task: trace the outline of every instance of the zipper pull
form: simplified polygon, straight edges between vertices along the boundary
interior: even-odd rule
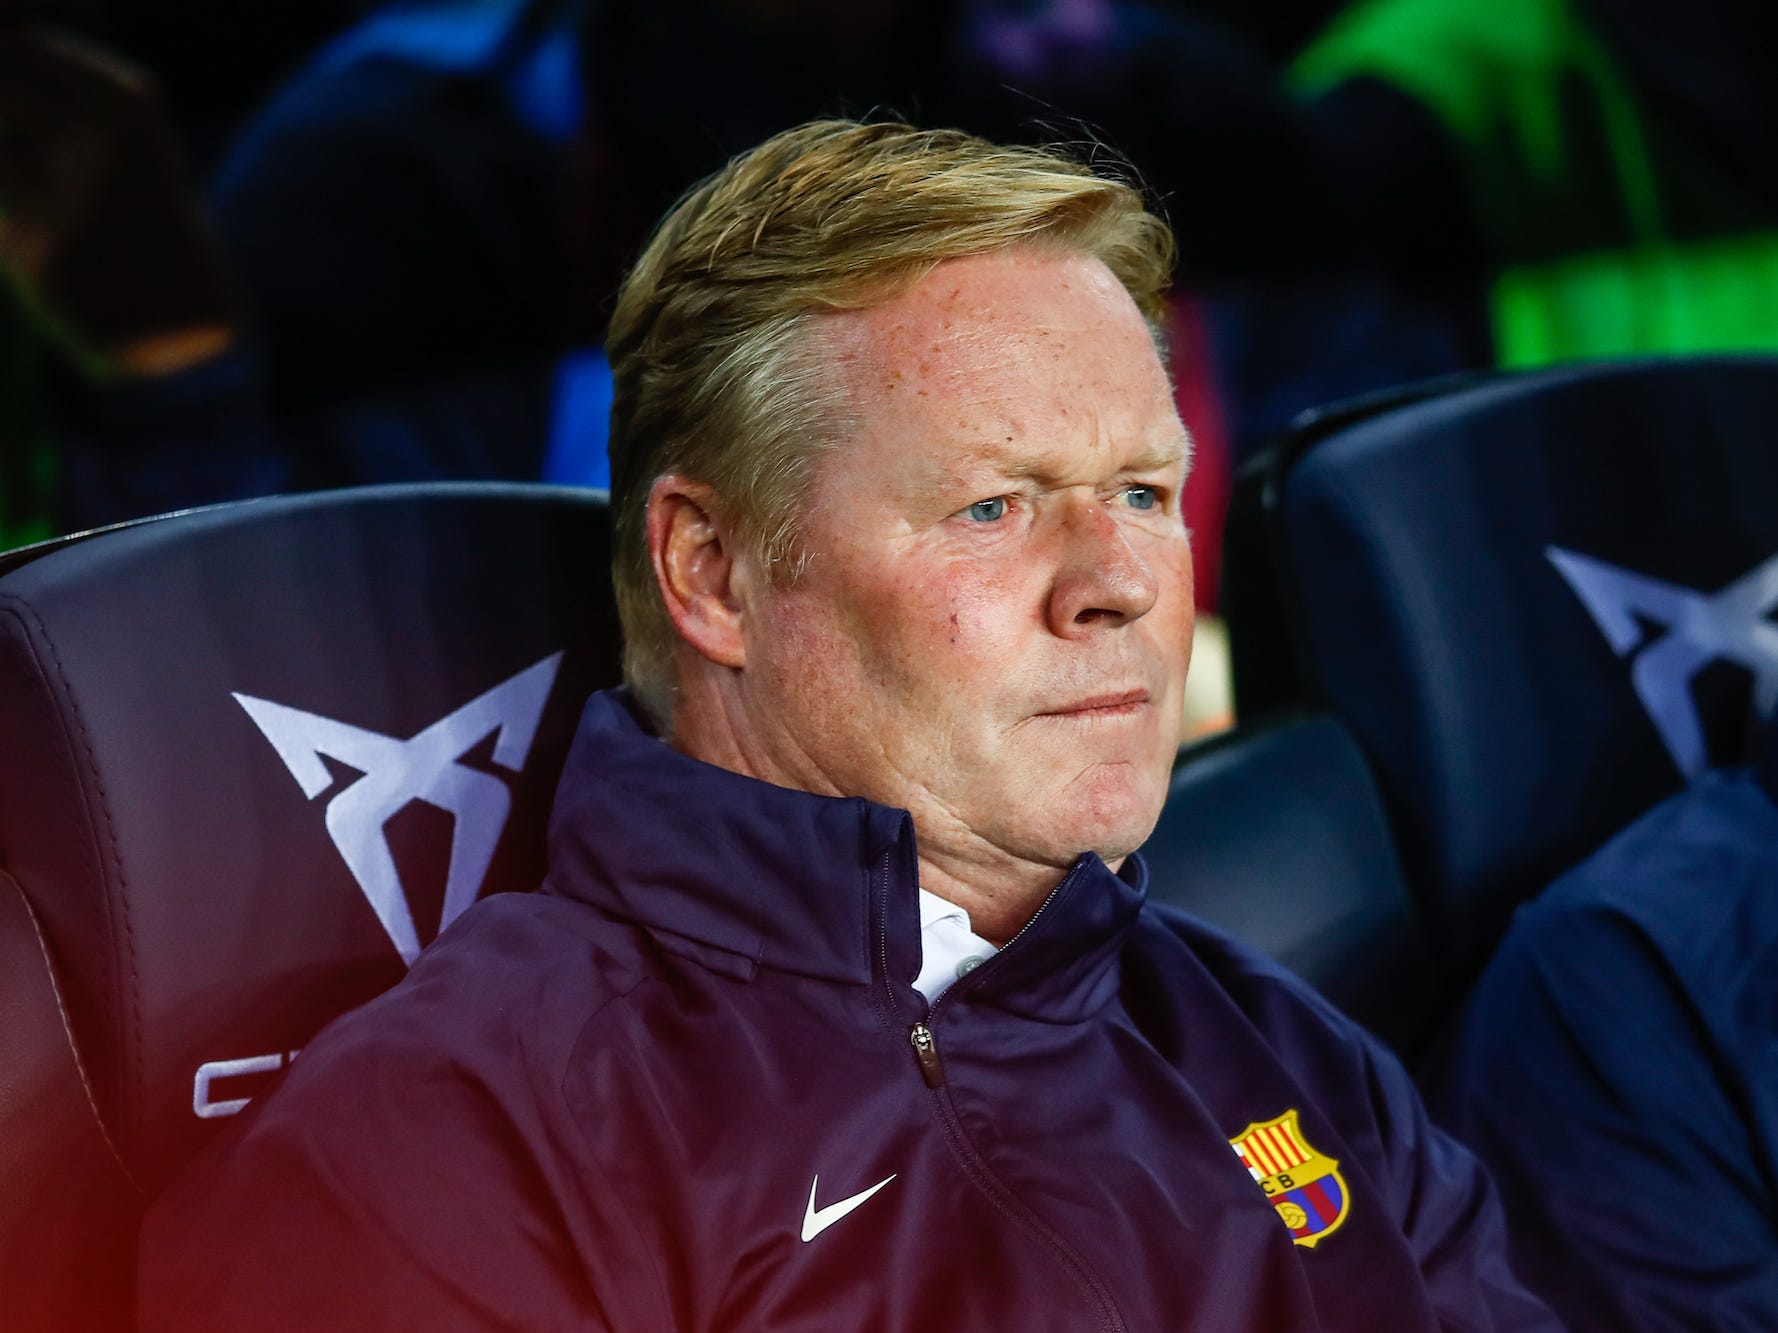
[[[945,1076],[933,1035],[929,1027],[923,1022],[913,1026],[910,1033],[910,1039],[924,1081],[929,1088],[937,1089],[945,1085]]]

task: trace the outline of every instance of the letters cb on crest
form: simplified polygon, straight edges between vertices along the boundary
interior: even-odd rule
[[[1303,1135],[1295,1108],[1269,1121],[1252,1123],[1228,1142],[1290,1231],[1296,1244],[1311,1249],[1342,1226],[1349,1210],[1349,1194],[1336,1160],[1317,1151]]]

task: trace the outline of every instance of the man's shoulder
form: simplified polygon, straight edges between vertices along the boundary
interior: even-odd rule
[[[309,1293],[316,1266],[363,1304],[365,1326],[409,1326],[391,1311],[447,1311],[444,1326],[473,1322],[461,1290],[489,1296],[512,1310],[566,1306],[580,1273],[564,1238],[548,1230],[556,1211],[583,1208],[600,1171],[562,1088],[585,1038],[647,1027],[627,1003],[655,975],[632,930],[586,906],[545,892],[494,896],[470,909],[423,952],[402,983],[330,1024],[298,1054],[278,1087],[256,1099],[155,1201],[144,1224],[145,1290],[162,1312],[154,1327],[220,1327],[214,1313],[253,1290],[265,1299],[265,1327],[318,1327],[329,1322]],[[219,1292],[208,1285],[220,1261],[237,1285]],[[543,1321],[514,1317],[510,1326],[545,1327]]]
[[[1664,1098],[1700,1074],[1680,1071],[1707,1055],[1715,1071],[1733,1068],[1751,1043],[1766,1041],[1772,1028],[1763,961],[1778,941],[1778,809],[1746,772],[1710,773],[1637,819],[1518,910],[1472,993],[1457,1034],[1431,1076],[1441,1108],[1459,1124],[1486,1114],[1505,1119],[1528,1097],[1590,1105],[1605,1080],[1617,1084],[1612,1097]],[[1661,1041],[1672,1042],[1668,1055],[1650,1061]]]
[[[1518,912],[1500,954],[1505,968],[1522,954],[1550,963],[1565,957],[1582,966],[1594,950],[1660,955],[1681,976],[1713,967],[1725,950],[1738,957],[1778,940],[1778,897],[1768,890],[1778,872],[1778,808],[1748,773],[1724,772],[1710,774],[1650,810],[1566,873]]]
[[[1150,902],[1143,907],[1127,960],[1153,976],[1160,985],[1141,988],[1155,1002],[1179,1006],[1203,1016],[1216,1011],[1205,1002],[1213,996],[1237,1012],[1233,1020],[1290,1059],[1306,1044],[1349,1057],[1374,1044],[1373,1038],[1305,981],[1257,949],[1204,920],[1171,905]]]
[[[563,1064],[593,1019],[637,990],[653,973],[635,930],[571,899],[541,892],[500,894],[478,902],[423,952],[407,976],[388,992],[336,1020],[312,1042],[299,1062],[318,1075],[322,1064],[336,1066],[335,1075],[373,1066],[410,1071],[444,1065],[487,1072],[522,1063],[535,1077]]]
[[[1340,1023],[1350,1022],[1297,975],[1255,947],[1202,918],[1170,904],[1150,902],[1145,904],[1138,919],[1135,947],[1160,965],[1202,972],[1232,993],[1243,994],[1249,991],[1282,992],[1321,1015]]]

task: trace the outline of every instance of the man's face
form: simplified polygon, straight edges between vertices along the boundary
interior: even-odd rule
[[[1102,262],[1030,249],[946,262],[895,302],[822,318],[821,331],[855,408],[856,432],[818,460],[804,530],[805,572],[793,584],[764,589],[746,623],[743,689],[762,776],[810,790],[865,797],[913,812],[924,857],[942,857],[954,872],[1034,863],[1061,868],[1089,848],[1114,862],[1143,842],[1158,816],[1174,754],[1193,625],[1192,567],[1179,503],[1188,446],[1164,372],[1137,307]]]

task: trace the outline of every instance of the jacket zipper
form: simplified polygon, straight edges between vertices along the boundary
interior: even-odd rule
[[[946,990],[930,1007],[926,1019],[916,1023],[910,1031],[910,1039],[927,1085],[935,1089],[944,1085],[943,1072],[929,1024],[946,1001],[961,990],[979,985],[982,974],[992,968],[1010,950],[1015,946],[1074,877],[1076,872],[1070,870],[1022,927],[990,958]],[[886,942],[883,949],[884,964],[887,968]]]
[[[934,1092],[944,1085],[944,1061],[939,1060],[939,1045],[934,1041],[928,1021],[939,1013],[939,1007],[965,985],[961,978],[935,1000],[923,1019],[916,1023],[907,1036],[914,1047],[914,1059],[919,1062],[919,1075]],[[981,976],[981,970],[990,968],[1031,929],[1031,922],[1036,921],[1074,877],[1074,871],[1068,871],[1031,916],[994,955],[968,976],[972,984]],[[889,966],[889,946],[884,942],[884,970]]]
[[[1030,1210],[994,1174],[966,1136],[952,1104],[938,1048],[930,1023],[950,997],[974,983],[1010,950],[1072,880],[1076,872],[1071,870],[1056,886],[1025,925],[989,960],[955,983],[931,1005],[925,1020],[914,1023],[908,1035],[923,1082],[936,1095],[942,1126],[964,1168],[1001,1211],[1057,1254],[1099,1305],[1103,1328],[1110,1333],[1128,1333],[1109,1291],[1087,1264],[1054,1229]],[[882,950],[886,963],[886,941]]]
[[[928,1088],[935,1090],[945,1086],[945,1076],[933,1035],[927,1021],[923,1020],[914,1024],[910,1032],[910,1041],[924,1081]],[[1016,943],[1054,899],[1072,876],[1072,870],[1051,892],[1033,915],[984,966],[989,966]],[[928,1020],[935,1016],[939,1008],[963,983],[961,979],[935,1001],[929,1010]]]
[[[941,1061],[930,1028],[923,1022],[918,1022],[911,1029],[910,1038],[923,1079],[927,1087],[935,1090],[945,1086],[945,1078]]]

